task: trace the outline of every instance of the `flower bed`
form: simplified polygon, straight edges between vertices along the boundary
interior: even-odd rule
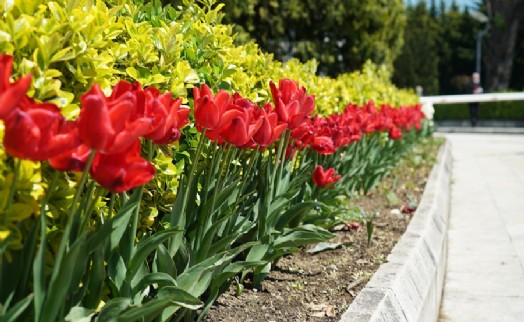
[[[413,101],[413,95],[395,89],[377,71],[378,77],[358,73],[333,79],[312,75],[311,66],[292,62],[284,67],[254,46],[233,46],[228,27],[218,24],[218,7],[190,5],[180,11],[156,4],[136,5],[129,1],[98,1],[94,4],[14,1],[3,7],[5,19],[0,24],[2,34],[0,63],[0,114],[3,144],[0,156],[1,181],[0,274],[0,316],[7,321],[21,320],[42,321],[89,319],[99,321],[111,320],[193,319],[202,317],[235,276],[243,279],[249,273],[254,284],[260,283],[278,259],[304,245],[327,240],[333,236],[326,228],[345,221],[367,220],[347,206],[348,195],[373,188],[416,142],[432,133],[418,104],[395,106],[384,103],[384,99]],[[382,85],[385,91],[354,93],[347,81]],[[310,83],[315,96],[283,74],[299,75]],[[349,104],[351,95],[358,95],[366,104]],[[252,67],[263,61],[267,68]],[[278,86],[269,79],[279,79]]]
[[[440,144],[433,139],[416,146],[382,182],[366,195],[354,197],[350,203],[361,208],[362,213],[377,215],[373,221],[374,230],[370,242],[365,227],[354,222],[337,226],[334,230],[336,237],[327,244],[323,243],[306,247],[296,254],[286,256],[278,261],[275,269],[258,288],[245,282],[243,287],[235,281],[226,294],[219,298],[204,321],[221,321],[225,322],[248,321],[339,321],[341,316],[359,294],[375,271],[385,262],[393,247],[402,236],[410,222],[414,210],[419,204]],[[355,309],[349,317],[349,322],[355,317]]]

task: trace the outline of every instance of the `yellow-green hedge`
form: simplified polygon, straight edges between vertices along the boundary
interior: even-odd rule
[[[314,61],[303,63],[293,60],[284,63],[274,60],[271,54],[263,53],[256,44],[235,45],[231,26],[221,24],[221,5],[214,5],[214,0],[205,0],[203,6],[198,6],[192,1],[186,1],[185,7],[161,9],[157,3],[138,5],[129,0],[65,0],[49,1],[1,0],[0,13],[4,19],[0,20],[0,52],[12,54],[15,58],[15,71],[20,75],[30,73],[34,75],[34,94],[37,99],[55,101],[69,117],[76,114],[78,97],[95,81],[107,90],[121,78],[138,81],[145,86],[150,85],[173,92],[177,96],[187,98],[188,89],[197,83],[208,83],[214,88],[225,88],[240,92],[245,96],[257,102],[268,100],[268,81],[285,77],[299,80],[317,99],[317,113],[328,114],[341,109],[350,102],[363,103],[369,100],[396,105],[411,104],[418,100],[413,93],[397,89],[391,84],[387,70],[367,63],[361,71],[342,75],[335,79],[316,75],[317,65]]]

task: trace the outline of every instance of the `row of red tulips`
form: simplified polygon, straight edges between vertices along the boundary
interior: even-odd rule
[[[79,117],[74,120],[66,120],[58,107],[50,103],[40,103],[27,96],[31,81],[30,74],[10,83],[13,58],[8,55],[0,55],[0,118],[5,124],[4,147],[10,156],[37,161],[48,160],[52,167],[61,171],[82,171],[91,155],[90,175],[102,186],[113,192],[121,192],[145,184],[154,177],[154,167],[140,156],[140,138],[145,138],[156,144],[169,144],[181,138],[180,129],[189,123],[190,108],[181,105],[181,98],[173,99],[169,92],[163,93],[152,87],[144,89],[137,83],[133,84],[121,80],[113,89],[108,98],[96,84],[80,98],[81,108]],[[314,107],[314,96],[306,94],[306,89],[292,80],[282,79],[278,87],[271,82],[270,87],[274,105],[267,103],[262,108],[237,93],[232,95],[221,89],[215,96],[207,84],[193,89],[195,127],[212,141],[231,144],[237,147],[264,150],[280,138],[284,130],[289,129],[293,140],[288,152],[309,147],[320,154],[330,154],[369,133],[387,131],[391,139],[399,139],[402,135],[401,129],[408,130],[412,127],[419,129],[421,120],[424,116],[419,105],[408,107],[394,108],[385,105],[377,107],[371,102],[362,107],[352,104],[348,105],[344,112],[326,117],[311,117]],[[326,175],[321,168],[315,172],[315,184],[321,186],[337,181],[334,172]]]

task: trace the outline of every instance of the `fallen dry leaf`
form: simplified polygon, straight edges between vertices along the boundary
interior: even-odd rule
[[[313,304],[313,303],[308,305],[309,309],[313,311],[323,311],[326,307],[326,305],[324,304]]]
[[[326,316],[326,312],[322,311],[318,312],[308,314],[309,316],[314,317],[324,317]]]
[[[350,292],[350,290],[359,285],[365,280],[361,279],[357,279],[357,280],[349,284],[346,288],[347,291]]]
[[[336,315],[336,313],[334,307],[330,305],[329,304],[326,308],[325,312],[327,317],[335,317]]]

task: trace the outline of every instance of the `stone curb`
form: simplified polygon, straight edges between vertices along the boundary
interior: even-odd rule
[[[439,151],[437,162],[431,172],[420,203],[406,231],[387,258],[387,262],[382,264],[365,287],[342,316],[339,322],[385,321],[390,322],[396,321],[423,322],[437,321],[439,313],[446,263],[447,247],[447,231],[449,212],[452,157],[451,159],[450,143],[446,142]]]

